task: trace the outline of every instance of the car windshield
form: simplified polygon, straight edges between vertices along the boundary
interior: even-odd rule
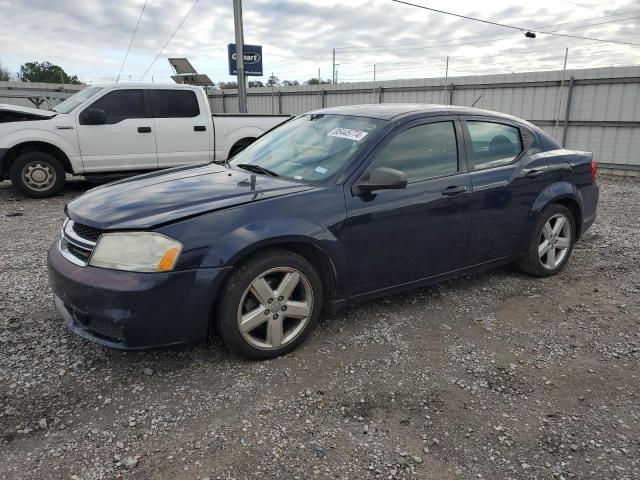
[[[102,87],[88,87],[73,95],[62,102],[53,108],[52,110],[58,113],[64,114],[69,113],[77,107],[88,99],[94,96],[104,88]]]
[[[284,124],[258,140],[235,156],[229,162],[233,167],[267,175],[288,177],[297,180],[315,183],[328,181],[349,164],[353,159],[387,122],[383,120],[352,116],[325,114],[311,114],[298,117]]]

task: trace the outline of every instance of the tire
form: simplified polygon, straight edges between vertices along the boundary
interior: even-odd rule
[[[12,183],[23,195],[33,198],[44,198],[53,196],[59,193],[63,187],[65,182],[65,171],[59,159],[45,152],[37,151],[30,151],[21,154],[15,159],[11,165],[9,175]]]
[[[323,303],[322,283],[313,266],[303,257],[283,249],[274,249],[252,256],[232,271],[221,292],[220,300],[214,313],[215,328],[226,347],[233,352],[243,357],[254,360],[261,360],[273,358],[286,354],[300,345],[317,325]],[[285,283],[281,281],[286,277],[290,280],[281,292],[277,292]],[[240,322],[245,324],[241,330]],[[295,316],[288,314],[295,311]],[[293,285],[293,290],[287,293]]]
[[[238,153],[243,150],[250,145],[255,141],[255,139],[247,138],[236,142],[232,147],[229,152],[228,157],[230,159]]]
[[[557,204],[553,204],[544,210],[538,219],[528,248],[519,264],[520,270],[533,276],[544,277],[555,275],[563,269],[571,254],[576,236],[576,223],[572,212],[564,206]],[[558,228],[558,219],[564,219],[564,223]]]

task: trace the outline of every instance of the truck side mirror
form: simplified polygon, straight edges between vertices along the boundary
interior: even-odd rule
[[[104,109],[90,107],[83,111],[81,115],[80,122],[81,124],[90,125],[101,125],[106,123],[106,113]]]

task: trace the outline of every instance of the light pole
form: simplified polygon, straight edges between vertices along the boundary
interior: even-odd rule
[[[236,55],[236,65],[238,90],[239,112],[242,113],[247,113],[246,102],[246,90],[245,83],[244,60],[244,46],[243,33],[242,10],[242,0],[233,0],[235,33]]]

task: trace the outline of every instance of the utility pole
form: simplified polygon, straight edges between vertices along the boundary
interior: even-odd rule
[[[553,130],[553,136],[555,137],[557,134],[557,129],[558,129],[560,113],[562,100],[563,99],[564,87],[566,71],[568,55],[569,48],[566,48],[565,53],[563,70],[561,83],[560,88],[560,97],[557,103],[557,111],[555,124]]]
[[[446,59],[445,77],[444,88],[444,104],[448,104],[447,97],[448,72],[449,62],[449,56],[447,56]]]
[[[242,113],[247,113],[246,102],[246,90],[244,64],[244,46],[243,33],[242,10],[242,0],[233,0],[235,33],[236,55],[237,82],[238,90],[239,112]]]
[[[373,67],[373,82],[377,81],[376,80],[376,65],[374,62]]]
[[[332,49],[332,83],[336,83],[336,72],[335,53],[335,49],[336,48]]]
[[[318,80],[320,84],[321,81],[321,71],[319,67],[318,69]]]

